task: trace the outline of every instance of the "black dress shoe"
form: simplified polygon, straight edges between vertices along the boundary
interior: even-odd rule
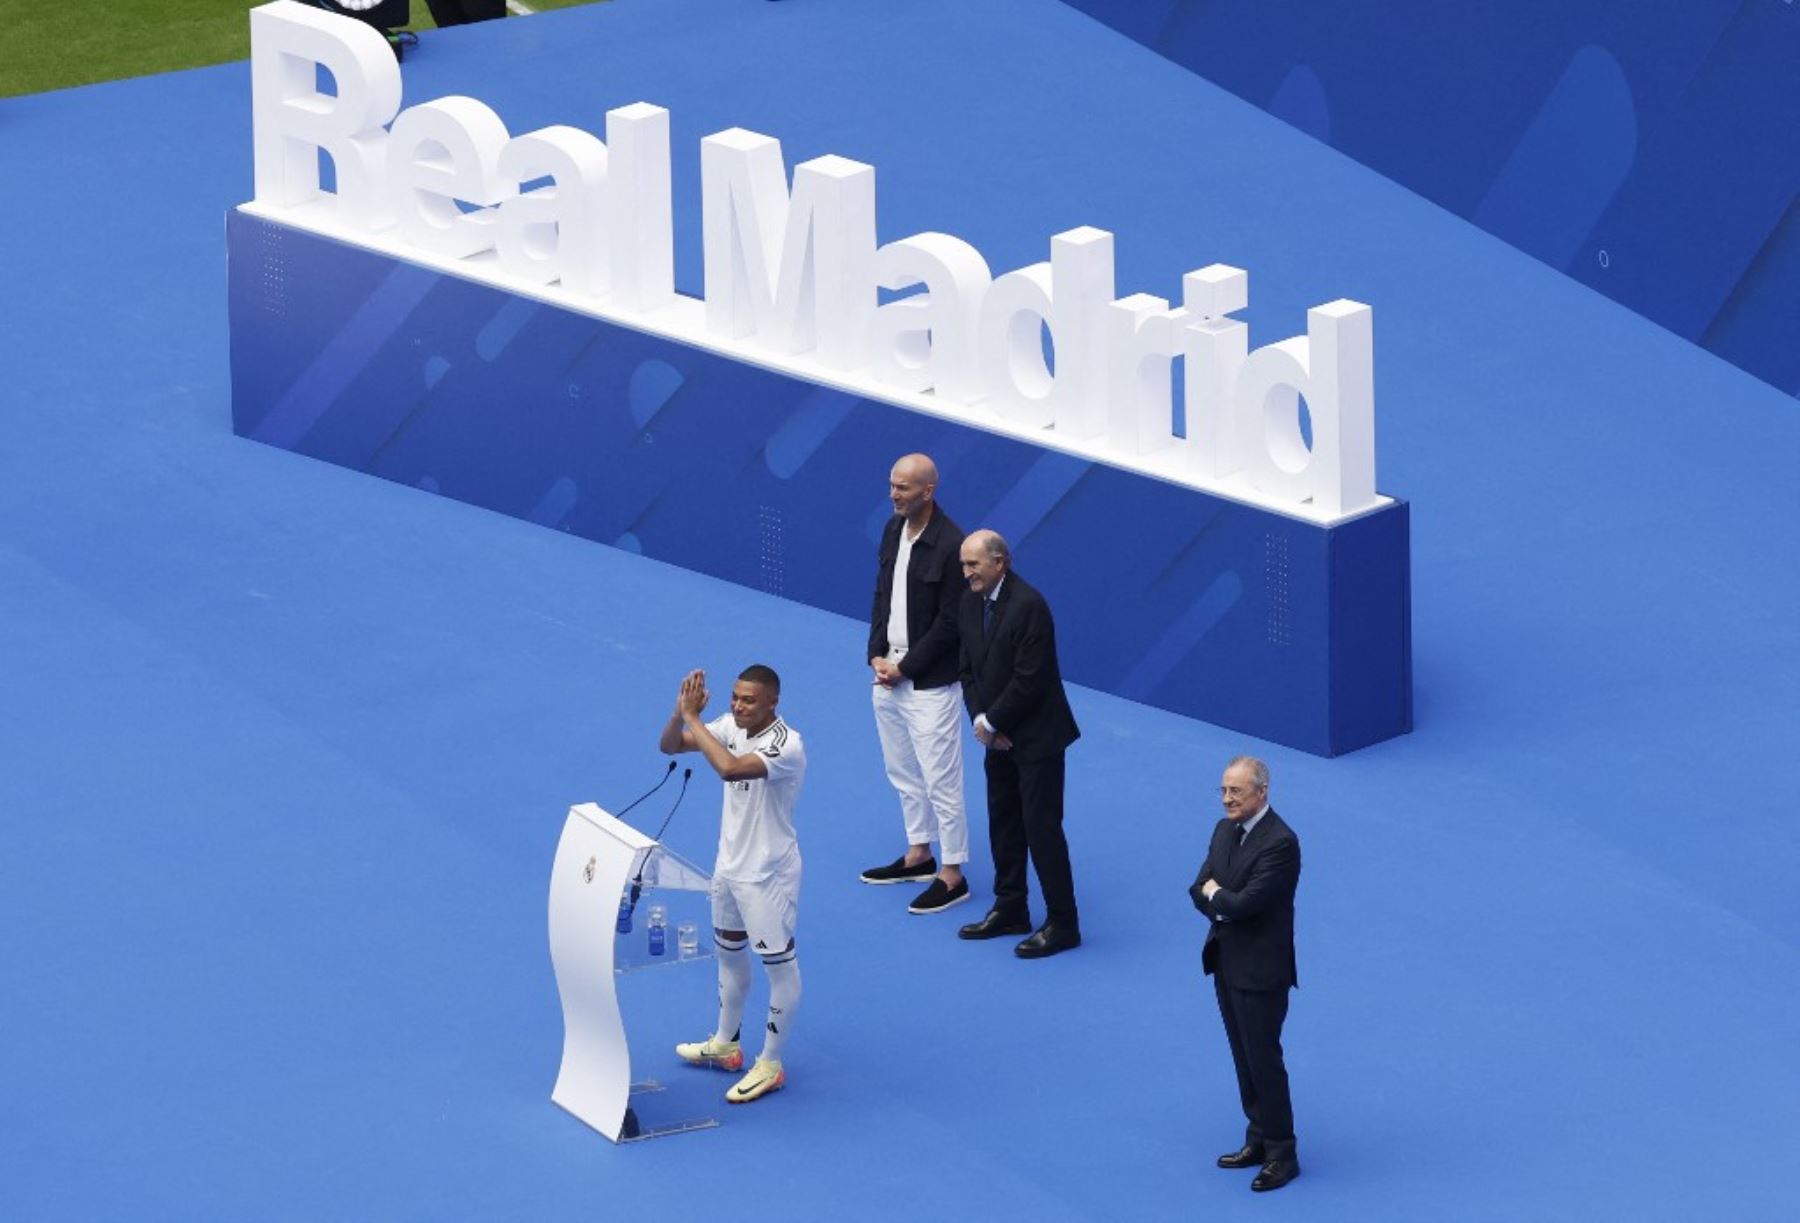
[[[1250,1188],[1258,1193],[1277,1189],[1287,1184],[1300,1174],[1300,1167],[1297,1160],[1272,1159],[1265,1163],[1260,1171],[1252,1181]]]
[[[1047,921],[1044,925],[1015,947],[1015,955],[1026,959],[1047,957],[1079,946],[1081,941],[1079,930],[1073,927],[1057,925]]]
[[[1239,1169],[1257,1166],[1265,1162],[1264,1148],[1260,1145],[1248,1144],[1237,1151],[1219,1156],[1216,1161],[1218,1167],[1226,1169]]]
[[[1027,933],[1031,930],[1028,917],[1007,915],[996,910],[988,913],[980,921],[962,926],[959,930],[959,938],[966,940],[982,940]]]

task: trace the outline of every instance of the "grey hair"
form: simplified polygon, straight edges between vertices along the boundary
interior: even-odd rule
[[[995,560],[1010,561],[1010,549],[1005,539],[999,533],[991,530],[984,531],[984,537],[981,542],[988,557]]]
[[[1247,767],[1251,772],[1254,785],[1258,788],[1266,789],[1269,783],[1270,774],[1268,768],[1264,762],[1257,758],[1247,755],[1241,755],[1232,759],[1227,766],[1227,770],[1241,766]]]

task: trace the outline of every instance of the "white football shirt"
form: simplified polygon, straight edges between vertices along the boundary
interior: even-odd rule
[[[714,875],[742,882],[760,882],[799,857],[793,816],[807,764],[801,736],[778,717],[757,736],[749,736],[727,713],[706,724],[706,729],[735,756],[753,751],[762,757],[768,774],[765,778],[725,782],[719,844]]]

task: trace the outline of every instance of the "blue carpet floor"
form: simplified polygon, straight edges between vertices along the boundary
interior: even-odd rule
[[[1119,234],[1121,290],[1174,294],[1180,272],[1218,259],[1251,268],[1255,343],[1299,331],[1306,306],[1348,294],[1376,305],[1381,488],[1413,501],[1417,732],[1335,762],[1302,756],[1091,691],[1072,694],[1086,735],[1070,756],[1069,826],[1088,942],[1075,954],[1025,965],[854,879],[900,839],[867,706],[859,624],[234,438],[229,423],[221,214],[250,195],[248,73],[243,64],[0,102],[0,866],[0,1217],[11,1219],[959,1219],[1782,1220],[1800,1194],[1800,821],[1796,403],[1050,0],[616,3],[425,37],[406,73],[409,102],[464,91],[495,104],[514,131],[560,121],[599,131],[605,109],[644,97],[674,111],[680,284],[698,291],[698,137],[736,124],[782,136],[790,163],[831,151],[879,166],[882,239],[936,227],[975,241],[998,270],[1045,258],[1049,233],[1087,222]],[[790,1049],[791,1086],[704,1134],[616,1149],[550,1104],[561,1031],[543,924],[549,857],[570,802],[622,803],[658,775],[655,736],[686,667],[726,673],[755,658],[776,664],[812,760],[802,807],[804,1005]],[[1184,896],[1213,818],[1218,767],[1241,749],[1271,760],[1274,803],[1301,833],[1300,976],[1287,1035],[1305,1176],[1267,1201],[1210,1163],[1242,1133],[1222,1030],[1197,962],[1202,928]],[[710,863],[718,794],[699,778],[668,839]],[[704,972],[669,981],[697,1035],[713,1013]]]

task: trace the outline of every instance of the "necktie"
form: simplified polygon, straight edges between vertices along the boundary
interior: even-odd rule
[[[994,618],[995,602],[992,598],[983,600],[983,637],[990,635]]]
[[[1250,830],[1247,826],[1241,826],[1238,830],[1238,845],[1242,846],[1247,839]]]

